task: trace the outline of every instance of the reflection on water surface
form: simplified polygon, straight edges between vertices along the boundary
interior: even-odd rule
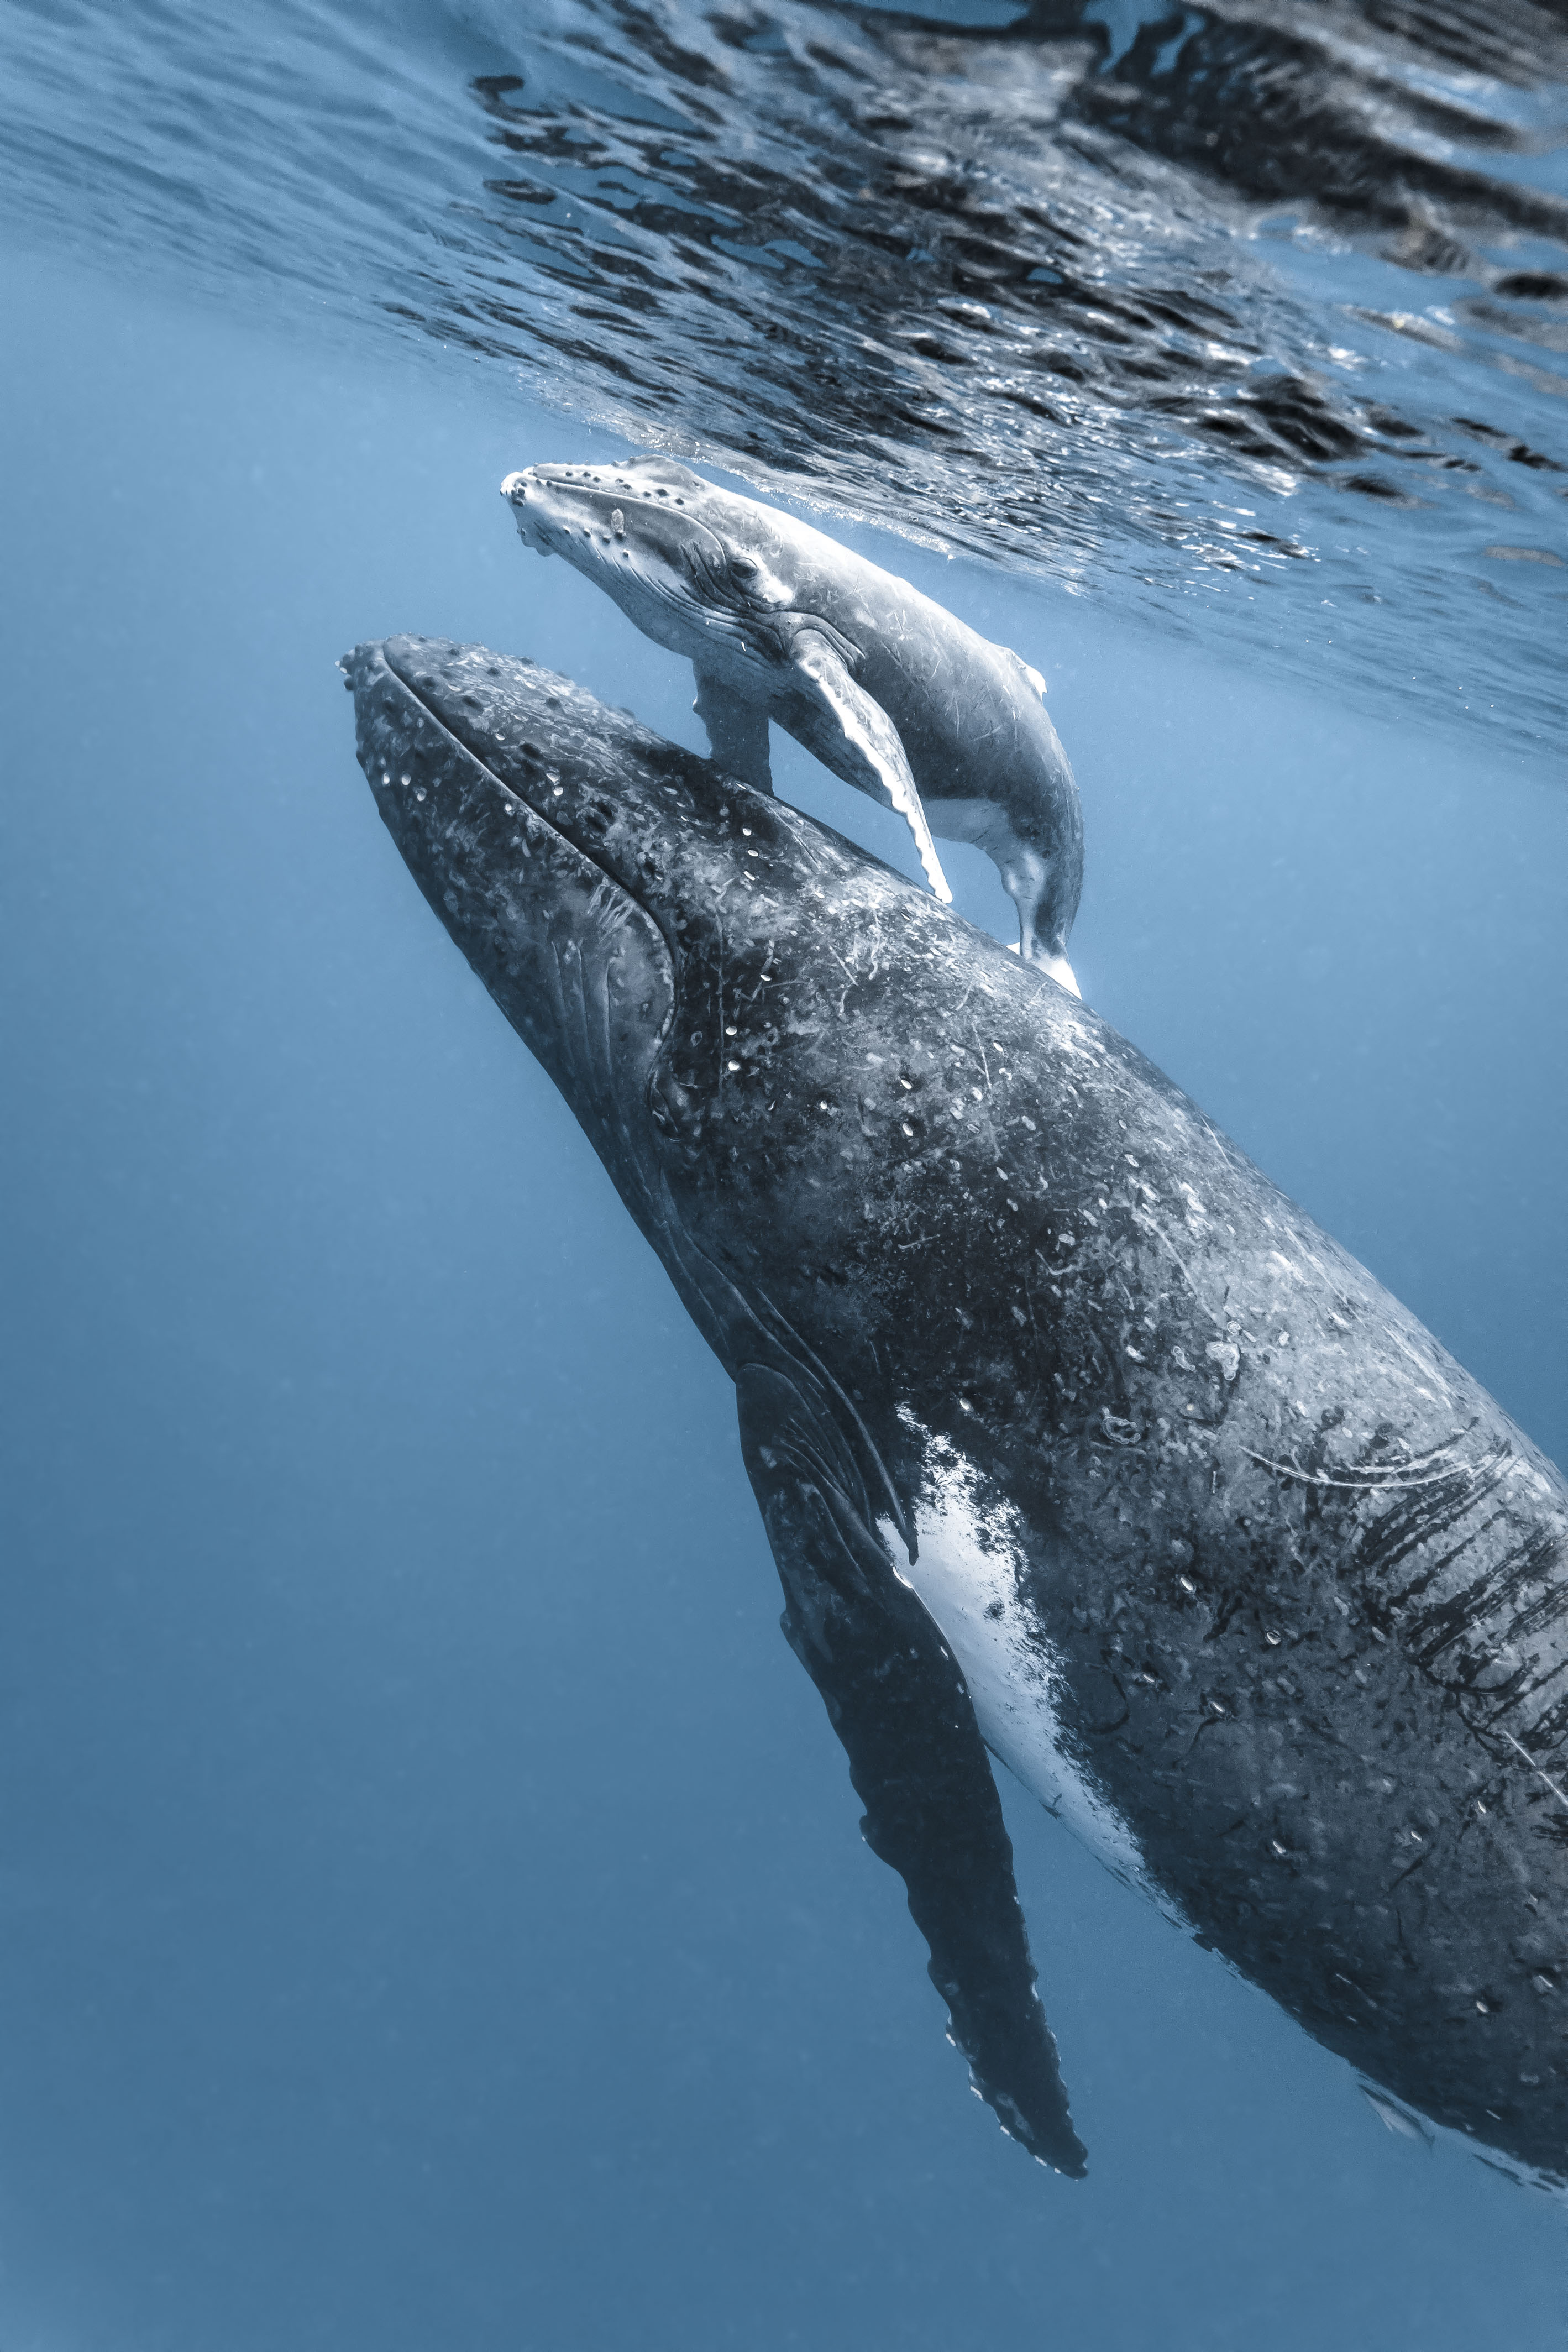
[[[1362,695],[1407,694],[1428,713],[1541,737],[1560,727],[1567,552],[1568,31],[1534,3],[1193,7],[1160,0],[1042,0],[1022,16],[979,0],[961,20],[803,0],[732,6],[575,0],[362,13],[288,0],[238,29],[200,0],[131,14],[89,4],[74,12],[16,10],[20,102],[2,134],[16,204],[93,246],[122,243],[226,297],[376,316],[518,369],[533,392],[627,432],[927,538],[1159,607],[1168,625],[1218,631]]]

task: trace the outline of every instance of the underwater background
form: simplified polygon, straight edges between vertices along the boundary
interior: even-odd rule
[[[561,1102],[422,904],[362,783],[336,656],[356,639],[406,629],[526,651],[699,749],[690,678],[573,573],[522,554],[496,487],[514,465],[665,446],[806,511],[1039,667],[1084,796],[1088,883],[1071,950],[1085,995],[1422,1318],[1552,1455],[1568,1455],[1565,663],[1568,636],[1568,26],[1536,5],[971,5],[937,17],[832,5],[205,6],[4,4],[4,998],[5,1566],[0,1591],[0,2341],[8,2352],[768,2352],[1078,2345],[1091,2352],[1559,2347],[1568,2336],[1568,2230],[1559,2206],[1464,2153],[1389,2132],[1343,2064],[1119,1884],[1001,1775],[1034,1955],[1092,2169],[1078,2186],[1033,2167],[967,2092],[898,1881],[865,1851],[841,1751],[779,1631],[778,1581],[737,1450],[732,1393]],[[908,872],[900,825],[774,737],[779,791]],[[981,854],[943,845],[961,911],[1009,938],[1013,914]]]

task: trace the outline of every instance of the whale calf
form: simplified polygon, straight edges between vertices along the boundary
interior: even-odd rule
[[[604,589],[646,635],[694,661],[696,705],[717,763],[760,791],[770,790],[768,723],[775,721],[844,780],[904,815],[936,896],[950,898],[931,835],[976,843],[991,856],[1019,915],[1020,952],[1078,994],[1066,949],[1083,880],[1082,816],[1073,774],[1043,705],[1044,679],[1010,649],[991,644],[910,584],[779,509],[716,487],[671,459],[642,458],[613,466],[536,466],[509,475],[502,486],[526,546],[562,556]]]
[[[385,823],[436,916],[559,1088],[737,1389],[742,1448],[784,1586],[786,1631],[844,1744],[873,1849],[899,1871],[977,2089],[1036,2158],[1070,2175],[1085,2164],[1036,1986],[987,1748],[1128,1878],[1363,2074],[1385,2114],[1424,2116],[1539,2178],[1568,2176],[1568,1503],[1563,1477],[1435,1339],[1106,1024],[992,940],[834,834],[538,667],[477,648],[404,637],[347,656],[361,761]]]

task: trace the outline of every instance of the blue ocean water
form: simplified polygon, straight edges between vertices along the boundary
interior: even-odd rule
[[[1042,1985],[1093,2168],[1079,2186],[1032,2167],[967,2092],[897,1881],[865,1851],[841,1754],[778,1627],[778,1582],[738,1455],[732,1395],[568,1113],[418,898],[357,771],[336,656],[356,638],[406,628],[526,650],[697,747],[689,679],[574,576],[520,553],[495,487],[513,464],[624,446],[588,369],[534,369],[272,288],[264,239],[195,247],[122,220],[114,237],[56,158],[5,259],[5,1567],[0,1706],[0,2338],[21,2352],[383,2352],[1081,2345],[1104,2352],[1557,2347],[1568,2324],[1563,2211],[1470,2158],[1390,2135],[1341,2063],[1115,1882],[1014,1787],[1003,1792]],[[1072,949],[1085,993],[1422,1318],[1552,1454],[1568,1454],[1562,1195],[1568,798],[1550,731],[1561,606],[1518,603],[1511,659],[1541,682],[1530,726],[1481,728],[1405,688],[1416,668],[1302,664],[1231,618],[1208,635],[1133,593],[1125,552],[1075,570],[898,541],[873,496],[838,529],[1040,667],[1084,793],[1090,876]],[[796,754],[779,789],[908,870],[896,828]],[[279,11],[270,104],[284,170],[287,90],[331,44]],[[963,911],[1006,934],[1010,911],[979,855],[944,849]],[[192,141],[139,97],[139,138],[168,181]],[[81,85],[102,67],[81,17]]]

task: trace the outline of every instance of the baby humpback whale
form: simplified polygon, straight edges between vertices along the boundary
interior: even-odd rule
[[[1103,1021],[988,938],[839,836],[524,660],[404,637],[350,656],[360,755],[383,819],[434,911],[559,1088],[737,1388],[742,1445],[785,1590],[785,1629],[846,1748],[871,1845],[900,1872],[975,2084],[1025,2147],[1068,2174],[1084,2164],[1037,1995],[987,1747],[1104,1855],[1375,2084],[1386,2112],[1416,2111],[1537,2175],[1568,2176],[1568,1497],[1561,1476],[1431,1337]]]
[[[768,728],[771,719],[844,780],[904,815],[936,896],[951,898],[931,835],[977,843],[992,856],[1019,912],[1021,953],[1078,994],[1066,948],[1083,879],[1082,815],[1073,774],[1041,700],[1045,681],[1012,651],[988,642],[915,588],[782,511],[717,488],[668,458],[641,458],[612,466],[538,466],[509,475],[502,486],[524,543],[543,553],[559,553],[604,589],[647,636],[694,662],[697,701],[716,763],[760,791],[771,790]]]

